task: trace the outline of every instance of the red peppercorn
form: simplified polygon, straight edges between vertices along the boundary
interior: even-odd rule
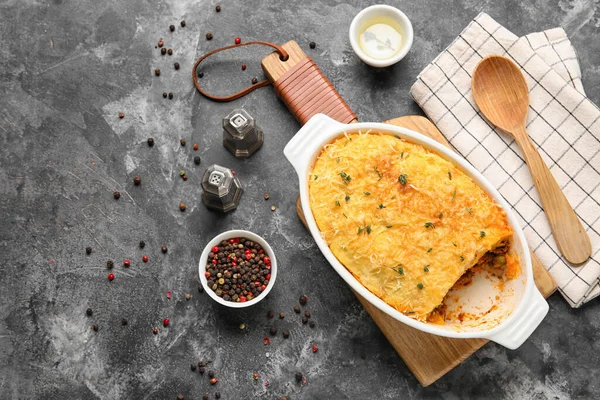
[[[213,379],[209,379],[211,380],[209,381],[211,385],[215,385],[218,381],[218,379],[216,378],[211,378]]]
[[[219,252],[219,248],[218,246],[214,246],[211,250],[213,253],[217,253]]]
[[[108,279],[109,281],[113,281],[115,277],[116,276],[112,273],[109,273],[108,275]]]
[[[167,318],[166,317],[163,321],[163,325],[164,327],[168,327],[170,323],[170,320]]]
[[[172,294],[171,290],[170,292],[169,290],[166,295],[168,299],[170,299]]]
[[[265,256],[263,260],[265,264],[270,264],[271,262],[270,257]]]
[[[262,286],[261,284],[261,291],[267,290],[266,289],[267,286],[263,284]]]
[[[193,146],[193,150],[196,151],[199,149],[199,145],[198,144],[194,144]]]
[[[235,243],[235,239],[231,238],[233,239],[229,239],[229,243],[231,244]]]
[[[245,302],[247,301],[247,297],[245,296],[241,296],[239,297],[240,301],[241,302]]]
[[[266,280],[270,280],[271,274],[269,274],[271,273],[267,274],[265,278]]]
[[[242,64],[241,68],[244,72],[245,71],[247,67],[246,64]]]
[[[268,345],[270,344],[270,340],[269,337],[265,336],[263,340],[264,345]]]
[[[210,272],[206,271],[208,272],[205,272],[205,277],[208,278],[211,276]],[[215,259],[214,261],[216,261]]]
[[[236,39],[235,37],[235,44],[238,45],[241,43],[241,38],[237,37]]]
[[[142,257],[142,261],[145,263],[147,263],[149,259],[148,256],[145,255]]]
[[[313,345],[312,348],[312,352],[315,353],[318,351],[318,347],[317,345]]]
[[[158,332],[159,332],[157,328],[153,328],[152,332],[153,332],[154,335],[158,334]]]
[[[131,263],[130,264],[130,260],[126,259],[127,260],[124,260],[123,264],[125,267],[129,267]]]

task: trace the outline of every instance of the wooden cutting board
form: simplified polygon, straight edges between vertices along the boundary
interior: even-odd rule
[[[427,386],[434,382],[488,342],[482,339],[454,339],[428,334],[410,327],[392,318],[371,304],[358,294],[354,292],[358,299],[384,334],[394,348],[421,384]],[[278,55],[274,53],[264,58],[262,64],[263,69],[270,81],[275,82],[297,63],[307,56],[295,42],[291,41],[282,46],[290,54],[290,58],[285,62],[280,61]],[[384,122],[410,129],[428,136],[449,147],[448,143],[432,122],[422,116],[406,116],[389,120]],[[533,273],[536,285],[544,297],[550,296],[556,289],[556,284],[551,276],[532,252]],[[296,202],[296,210],[303,224],[307,226],[299,198]]]

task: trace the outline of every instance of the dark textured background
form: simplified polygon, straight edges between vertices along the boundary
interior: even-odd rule
[[[297,180],[281,150],[299,127],[268,87],[233,103],[215,104],[196,94],[189,75],[196,56],[219,46],[232,44],[235,37],[281,43],[294,38],[314,59],[363,121],[376,121],[420,112],[407,93],[416,75],[482,10],[519,35],[556,26],[565,27],[579,54],[586,91],[595,103],[600,103],[600,7],[598,0],[550,1],[389,1],[411,17],[416,35],[412,51],[399,65],[379,71],[363,65],[352,52],[346,35],[350,20],[369,1],[223,1],[221,14],[214,13],[215,1],[173,0],[159,3],[150,1],[0,0],[0,342],[0,399],[174,399],[179,392],[193,400],[219,389],[225,399],[335,399],[460,398],[553,399],[600,398],[600,306],[597,301],[572,311],[557,293],[550,298],[550,314],[523,347],[513,352],[491,343],[429,388],[421,387],[343,282],[328,265],[294,214]],[[249,229],[265,237],[276,251],[281,271],[269,299],[249,310],[227,311],[197,291],[197,264],[203,246],[213,235],[231,228]],[[245,189],[238,211],[224,215],[208,211],[199,201],[201,173],[212,162],[235,168]],[[235,107],[245,107],[265,130],[264,147],[247,161],[236,160],[221,146],[221,118]],[[261,76],[259,60],[268,50],[239,51],[233,64],[219,58],[207,66],[204,81],[214,92],[227,93],[247,85],[253,76]],[[304,292],[318,327],[303,326],[291,308]],[[206,377],[190,371],[189,364],[209,358],[221,382],[211,388]],[[292,330],[288,340],[277,337],[266,347],[261,341],[272,324]],[[161,56],[155,45],[162,36],[175,55]],[[115,281],[107,282],[106,259],[116,260]],[[268,309],[287,312],[284,321],[265,319]],[[304,387],[293,382],[296,370],[307,375]],[[188,170],[189,180],[184,183],[177,174],[180,169]],[[126,257],[133,261],[127,271],[119,264]],[[166,316],[173,322],[167,330],[159,325]],[[163,90],[175,93],[172,101],[162,99]],[[142,176],[141,187],[131,185],[134,175]],[[192,164],[194,154],[202,156],[202,166]],[[185,214],[178,210],[180,200],[189,204]],[[151,149],[144,142],[151,135],[157,144]],[[114,189],[124,194],[118,202],[112,199]],[[143,252],[136,246],[141,239],[148,244]],[[321,347],[317,354],[309,351],[313,342]],[[210,43],[203,38],[209,30],[215,35]],[[151,72],[158,66],[163,71],[159,79]],[[87,307],[94,308],[93,318],[85,317]],[[250,67],[243,73],[238,66],[244,61]],[[160,254],[162,244],[170,247],[167,255]],[[150,255],[150,263],[141,263],[142,254]],[[178,72],[171,67],[176,60],[183,67]],[[96,334],[90,327],[94,321],[101,327]],[[307,43],[314,40],[318,48],[310,50]],[[193,142],[201,145],[198,152],[191,151]],[[181,137],[188,141],[184,149],[178,144]],[[251,378],[254,371],[261,375],[257,383]],[[177,28],[173,34],[167,28],[172,22]],[[159,326],[160,334],[152,335],[153,326]],[[95,250],[86,257],[86,245]]]

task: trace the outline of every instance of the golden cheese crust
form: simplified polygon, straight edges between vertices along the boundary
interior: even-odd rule
[[[505,213],[480,187],[454,165],[419,145],[404,141],[394,136],[369,132],[359,133],[345,135],[326,146],[316,161],[309,182],[310,207],[322,236],[335,256],[367,289],[404,314],[422,321],[439,305],[457,280],[487,252],[507,243],[512,235]]]

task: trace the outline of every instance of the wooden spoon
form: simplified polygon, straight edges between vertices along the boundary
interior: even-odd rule
[[[521,149],[539,194],[554,237],[561,252],[568,261],[575,264],[580,264],[586,261],[591,255],[591,245],[590,240],[579,219],[535,147],[531,141],[526,131],[526,119],[529,105],[528,90],[527,84],[519,68],[508,58],[494,55],[485,58],[479,62],[474,71],[472,81],[472,89],[474,98],[479,108],[488,121],[505,132],[513,136]]]

